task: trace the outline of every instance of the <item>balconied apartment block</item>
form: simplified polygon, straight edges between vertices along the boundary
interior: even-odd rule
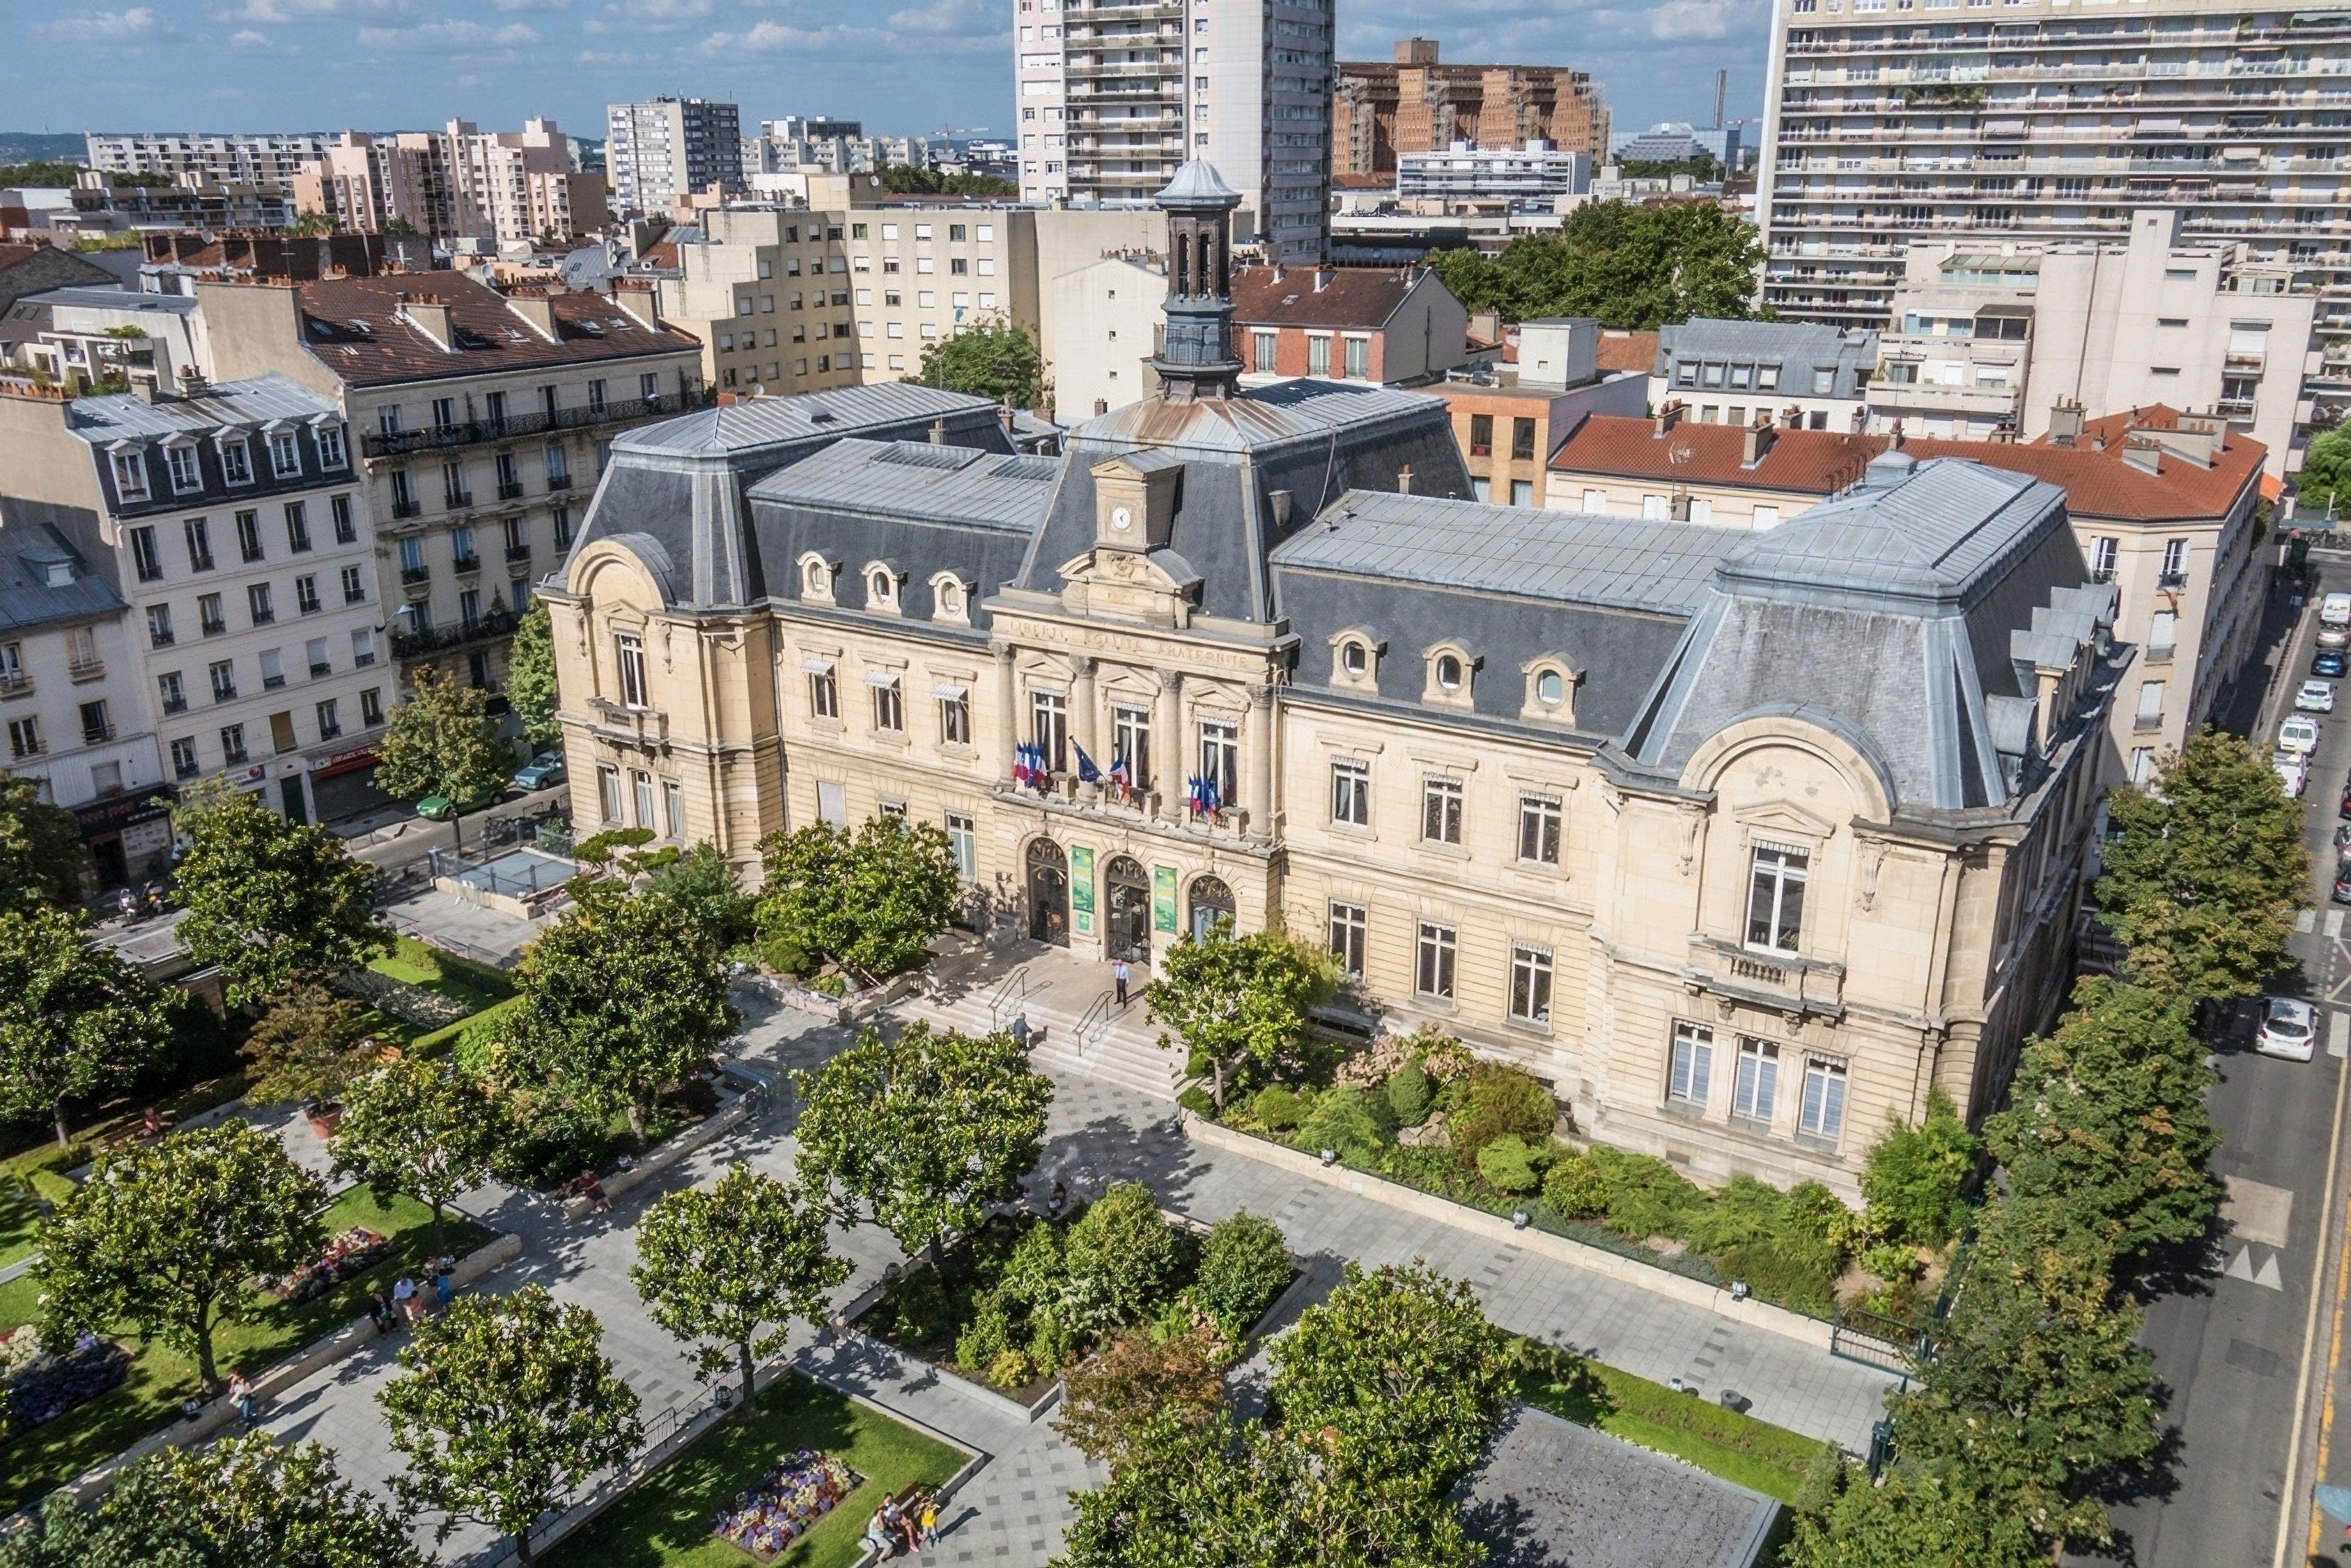
[[[193,175],[221,185],[248,185],[277,193],[288,193],[303,167],[322,158],[332,139],[324,132],[206,134],[177,132],[91,133],[85,138],[89,168],[105,173],[172,176]]]
[[[452,120],[441,131],[378,136],[349,131],[335,138],[319,162],[305,166],[293,183],[295,206],[299,213],[330,215],[346,232],[380,233],[399,223],[434,238],[474,237],[523,244],[593,233],[608,221],[604,179],[575,169],[569,138],[549,120],[531,119],[520,132],[481,132],[472,122]]]
[[[1909,242],[1921,235],[1978,241],[2126,241],[2136,212],[2151,204],[2182,208],[2181,243],[2242,242],[2245,292],[2272,288],[2274,268],[2290,290],[2315,295],[2322,360],[2309,389],[2321,402],[2351,396],[2351,11],[2270,9],[2204,0],[2134,0],[2126,6],[2012,0],[1997,7],[1958,0],[1781,0],[1771,45],[1761,214],[1769,252],[1762,298],[1783,317],[1888,328]]]
[[[374,565],[389,615],[392,653],[405,665],[426,660],[475,686],[495,689],[504,681],[505,647],[535,580],[559,567],[613,436],[629,426],[698,407],[704,397],[700,343],[656,319],[650,292],[505,295],[455,272],[429,272],[286,284],[199,283],[215,362],[230,374],[277,369],[331,398],[351,427],[378,528]]]

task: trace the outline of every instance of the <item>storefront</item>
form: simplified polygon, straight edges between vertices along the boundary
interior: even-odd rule
[[[168,866],[172,837],[168,814],[178,795],[175,786],[165,784],[126,793],[73,810],[86,848],[90,855],[99,887],[113,888],[157,876]]]
[[[319,821],[331,824],[393,803],[374,784],[374,770],[378,758],[371,745],[312,755],[308,776]]]

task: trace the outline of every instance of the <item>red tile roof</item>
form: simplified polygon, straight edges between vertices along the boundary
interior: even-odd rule
[[[610,298],[592,293],[559,293],[549,296],[558,336],[552,342],[494,288],[454,270],[303,282],[297,286],[306,348],[349,385],[379,385],[555,365],[699,350],[699,340],[674,328],[646,329]],[[406,298],[446,304],[455,333],[455,348],[444,348],[402,312]]]
[[[1632,371],[1646,375],[1654,369],[1659,334],[1653,330],[1604,329],[1602,333],[1596,348],[1596,366],[1602,371]]]
[[[1250,267],[1235,269],[1231,287],[1237,322],[1243,325],[1375,329],[1386,324],[1420,277],[1415,270],[1386,267]]]
[[[1905,440],[1904,450],[1917,457],[1955,456],[2045,480],[2064,488],[2074,515],[2147,522],[2224,517],[2263,463],[2267,448],[2245,436],[2227,434],[2210,466],[2160,448],[2153,450],[2154,473],[2125,458],[2135,442],[2144,457],[2151,440],[2137,432],[2178,428],[2181,417],[2175,409],[2156,405],[2086,422],[2082,437],[2069,448],[2043,439],[2029,444],[1921,438]],[[1857,480],[1868,460],[1889,446],[1888,436],[1783,429],[1775,432],[1771,448],[1753,469],[1742,465],[1744,433],[1740,426],[1678,422],[1666,436],[1657,436],[1653,420],[1596,415],[1585,419],[1552,458],[1553,471],[1831,495]]]

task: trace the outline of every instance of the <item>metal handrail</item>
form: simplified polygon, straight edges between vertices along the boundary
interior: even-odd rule
[[[1004,1015],[1008,997],[1016,1008],[1026,998],[1028,965],[1017,967],[990,996],[988,1004],[991,1020],[991,1033],[1006,1028]]]
[[[1072,1044],[1081,1059],[1092,1043],[1098,1043],[1107,1034],[1111,1010],[1113,1004],[1114,989],[1106,988],[1094,1000],[1079,1020],[1072,1032]]]

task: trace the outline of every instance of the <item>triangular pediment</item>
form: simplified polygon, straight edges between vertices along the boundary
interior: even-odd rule
[[[1778,831],[1815,840],[1825,840],[1834,833],[1836,823],[1788,800],[1779,799],[1757,803],[1737,810],[1733,819],[1751,831]]]

